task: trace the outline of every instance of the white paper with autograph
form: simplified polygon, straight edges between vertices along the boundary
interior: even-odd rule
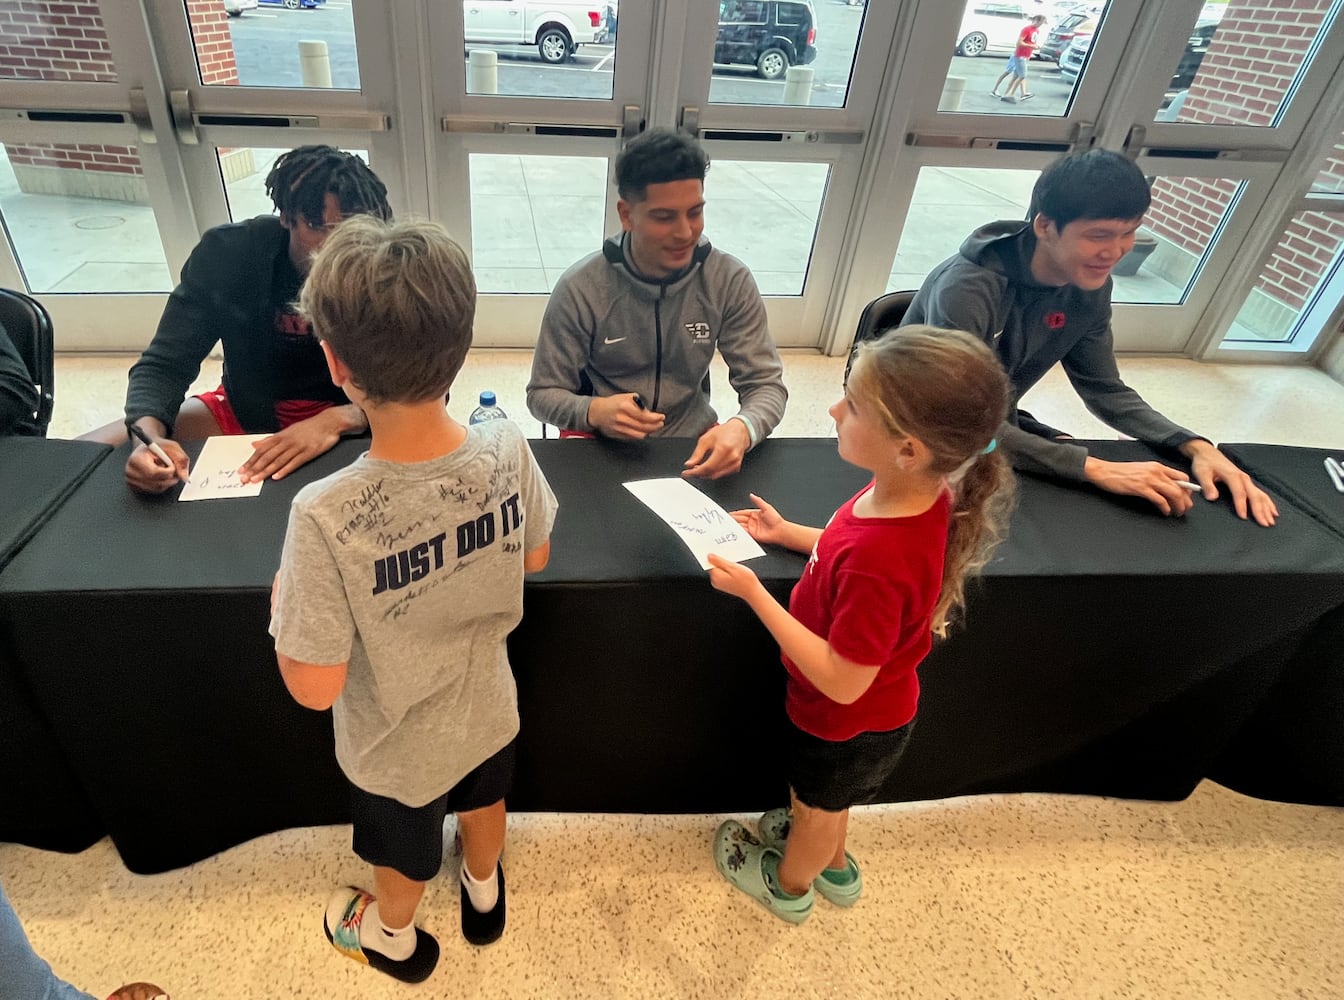
[[[177,499],[185,501],[259,496],[263,482],[243,483],[238,470],[255,453],[252,444],[271,435],[265,434],[217,436],[208,437],[200,454],[190,469],[190,478]]]
[[[737,563],[766,554],[755,540],[721,507],[684,479],[665,478],[628,482],[623,485],[659,517],[674,529],[696,558],[703,569],[710,569],[706,555],[712,552]]]

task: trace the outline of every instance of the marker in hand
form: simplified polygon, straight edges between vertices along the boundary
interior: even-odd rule
[[[127,426],[129,432],[149,449],[152,454],[166,466],[174,471],[178,478],[184,483],[190,482],[188,477],[179,470],[176,465],[159,444],[152,440],[142,428],[130,422]]]
[[[1187,481],[1176,481],[1175,485],[1191,493],[1199,493],[1203,491],[1203,487],[1193,482]]]

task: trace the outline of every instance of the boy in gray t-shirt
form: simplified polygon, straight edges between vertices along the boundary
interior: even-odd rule
[[[372,433],[371,449],[351,466],[301,490],[295,498],[274,595],[271,629],[284,682],[297,701],[317,711],[332,707],[338,763],[352,783],[353,850],[373,867],[373,893],[340,888],[328,903],[323,929],[338,951],[407,982],[427,979],[438,959],[438,943],[413,922],[425,884],[442,866],[442,827],[448,811],[456,812],[463,846],[462,930],[474,945],[495,941],[505,929],[505,886],[500,862],[518,722],[516,692],[505,641],[521,619],[523,575],[546,565],[556,500],[517,426],[504,420],[467,428],[450,418],[442,402],[470,347],[476,289],[465,254],[438,224],[424,222],[389,224],[362,215],[341,223],[315,258],[299,302],[322,344],[334,382],[366,413]]]

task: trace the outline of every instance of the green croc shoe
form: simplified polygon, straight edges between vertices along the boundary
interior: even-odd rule
[[[862,874],[852,854],[846,853],[847,866],[843,872],[827,869],[813,881],[814,890],[836,906],[846,907],[854,905],[862,893]],[[758,822],[759,837],[764,846],[782,853],[791,828],[791,814],[789,809],[782,807],[765,812]]]
[[[747,828],[737,821],[729,820],[720,825],[713,838],[712,850],[717,868],[726,880],[778,917],[794,924],[802,923],[811,913],[814,903],[814,893],[811,888],[802,896],[792,898],[779,895],[768,885],[763,869],[767,856],[779,857],[779,852],[761,843]]]

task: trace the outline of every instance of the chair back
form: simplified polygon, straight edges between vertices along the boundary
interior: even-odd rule
[[[871,301],[863,310],[860,316],[843,378],[847,384],[855,354],[855,349],[859,343],[875,339],[888,329],[899,325],[916,293],[913,289],[886,293]]]
[[[50,316],[41,303],[24,293],[0,288],[0,321],[26,365],[33,382],[38,391],[39,401],[36,422],[38,433],[45,438],[54,408],[54,332]]]

